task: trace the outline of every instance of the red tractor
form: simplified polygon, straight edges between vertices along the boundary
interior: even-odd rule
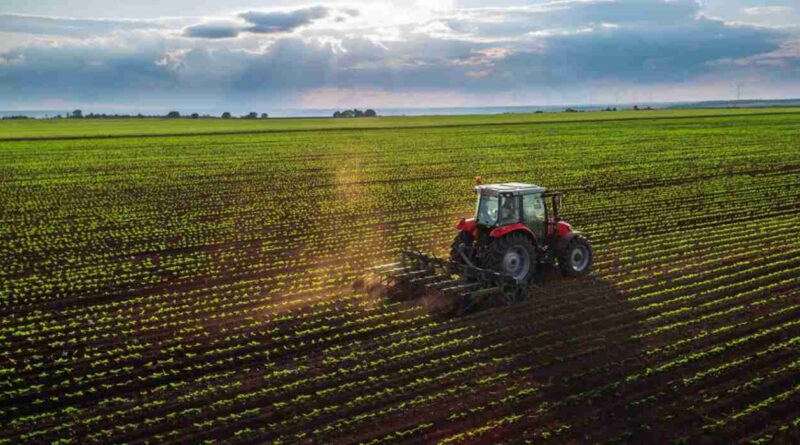
[[[471,265],[494,270],[510,276],[518,281],[527,283],[543,273],[545,265],[557,263],[564,276],[578,276],[587,274],[591,270],[593,255],[592,248],[587,238],[578,232],[573,231],[571,225],[559,218],[558,212],[563,194],[534,185],[519,183],[504,183],[475,186],[478,197],[475,218],[462,219],[455,227],[460,231],[453,242],[450,257],[454,263]]]
[[[506,303],[514,303],[524,300],[530,283],[543,281],[545,268],[556,263],[564,276],[580,276],[588,274],[592,266],[593,252],[588,239],[559,218],[558,212],[563,194],[534,185],[518,182],[475,186],[478,197],[475,217],[461,220],[456,227],[459,231],[453,242],[449,259],[438,258],[418,251],[404,251],[401,261],[371,268],[382,276],[373,288],[387,289],[389,294],[407,296],[422,295],[450,303],[444,305],[463,312],[493,296]]]

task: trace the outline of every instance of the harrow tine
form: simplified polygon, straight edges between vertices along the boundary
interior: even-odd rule
[[[391,276],[393,277],[391,278],[404,280],[410,277],[414,277],[420,275],[425,275],[430,273],[430,271],[428,270],[415,270],[417,271],[413,271],[395,275]]]
[[[455,284],[460,283],[461,283],[461,280],[456,280],[451,279],[447,280],[436,283],[431,284],[426,286],[437,290],[441,290]]]
[[[482,285],[479,283],[468,283],[459,285],[440,289],[441,291],[446,292],[454,292],[469,291],[469,290],[478,288]]]
[[[368,271],[379,271],[387,269],[392,269],[397,268],[403,266],[403,262],[392,262],[394,263],[389,263],[373,266],[367,268]]]
[[[418,269],[411,268],[407,267],[398,267],[398,268],[387,270],[381,272],[385,275],[395,275],[399,273],[404,273],[413,271]]]
[[[450,279],[450,277],[445,277],[438,275],[434,275],[417,278],[411,279],[409,283],[425,285],[430,284],[443,280]]]

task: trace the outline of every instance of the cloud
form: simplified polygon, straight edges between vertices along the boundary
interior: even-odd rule
[[[521,7],[468,9],[440,20],[456,32],[475,37],[492,37],[496,38],[511,37],[517,38],[528,33],[543,33],[557,31],[575,31],[583,28],[605,24],[624,25],[641,25],[650,24],[660,27],[693,21],[700,12],[700,4],[694,0],[558,0],[550,2]]]
[[[771,15],[786,14],[791,14],[793,11],[791,7],[785,6],[763,6],[761,7],[749,7],[742,10],[746,15],[753,16]]]
[[[519,83],[526,79],[549,84],[606,80],[629,83],[651,83],[682,82],[709,72],[709,63],[719,59],[744,57],[776,50],[779,46],[779,34],[770,30],[744,26],[729,26],[718,20],[699,18],[684,23],[659,27],[651,27],[642,25],[613,28],[595,27],[576,32],[552,35],[544,39],[544,48],[533,52],[521,51],[498,63],[497,71],[509,73]]]
[[[147,92],[176,88],[175,74],[156,63],[162,56],[160,46],[148,46],[135,49],[98,44],[74,46],[31,46],[5,53],[3,57],[13,62],[8,66],[0,68],[0,97],[8,98],[31,97],[43,99],[62,94],[64,99],[89,102],[129,98]]]
[[[7,32],[56,36],[77,37],[87,37],[107,34],[115,31],[162,28],[163,24],[149,21],[131,20],[79,19],[11,14],[0,14],[0,32]]]
[[[189,26],[183,30],[183,35],[187,37],[197,38],[216,39],[234,38],[238,36],[242,27],[234,22],[222,21],[217,22],[210,22]]]
[[[360,11],[356,8],[345,8],[341,11],[345,14],[346,14],[351,17],[356,17],[360,15]]]
[[[782,43],[779,49],[771,52],[757,54],[753,56],[738,58],[728,58],[715,61],[712,65],[725,69],[735,69],[741,72],[746,72],[750,74],[757,73],[762,69],[768,70],[772,73],[772,77],[787,80],[800,78],[800,40],[795,40]]]
[[[250,11],[238,14],[236,18],[241,21],[224,20],[213,21],[196,24],[184,28],[182,35],[186,37],[210,39],[222,39],[238,37],[241,33],[264,34],[280,34],[289,33],[311,24],[316,21],[330,16],[333,10],[322,6],[315,6],[287,11],[272,11],[268,12]],[[340,14],[334,20],[339,23],[346,21],[350,17],[355,17],[359,15],[359,10],[352,8],[339,9]]]
[[[147,29],[115,30],[114,35],[88,41],[62,40],[45,44],[36,42],[0,54],[0,100],[23,97],[32,101],[55,98],[75,102],[169,103],[175,106],[231,104],[244,107],[272,104],[292,105],[296,96],[308,102],[312,91],[326,91],[325,100],[339,100],[355,91],[368,91],[375,100],[428,94],[449,100],[459,95],[481,95],[486,98],[511,97],[574,97],[575,91],[597,91],[600,95],[612,88],[655,88],[712,81],[727,82],[746,71],[748,76],[799,86],[797,47],[785,44],[794,39],[784,30],[726,22],[704,16],[698,2],[691,0],[554,0],[529,6],[441,10],[421,21],[414,12],[402,17],[402,10],[376,11],[365,6],[359,10],[318,6],[282,11],[251,11],[216,19],[186,19],[178,28],[174,22],[159,21],[165,32],[154,33]],[[100,26],[90,19],[95,33]]]
[[[321,6],[313,6],[315,7],[304,8],[286,12],[263,12],[253,11],[242,13],[239,16],[250,24],[245,29],[250,32],[261,34],[269,34],[289,32],[303,26],[309,25],[314,21],[328,16],[330,12],[328,8]]]

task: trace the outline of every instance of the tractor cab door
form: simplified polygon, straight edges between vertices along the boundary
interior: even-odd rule
[[[539,243],[544,243],[546,235],[546,212],[543,199],[540,193],[526,194],[522,196],[523,220],[523,224],[527,226],[535,235]]]

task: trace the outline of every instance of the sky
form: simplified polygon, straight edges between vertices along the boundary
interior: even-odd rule
[[[800,98],[800,0],[494,0],[376,0],[372,1],[156,0],[3,0],[0,4],[0,109],[70,109],[136,111],[268,111],[275,108],[432,107],[634,103],[731,99]]]

